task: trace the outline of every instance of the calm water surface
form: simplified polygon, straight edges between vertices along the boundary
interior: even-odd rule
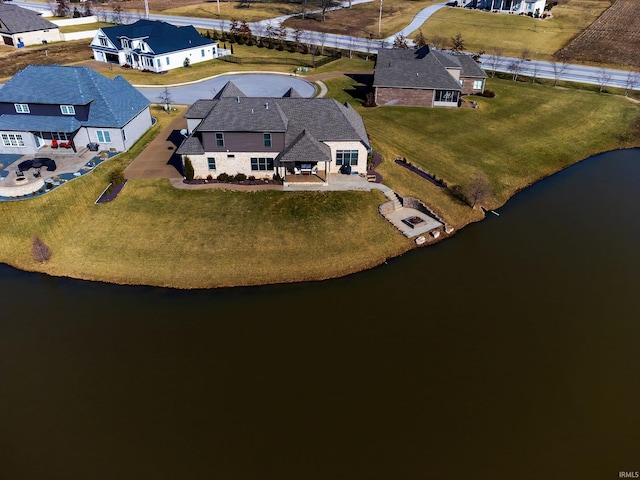
[[[123,287],[44,277],[0,266],[0,479],[461,479],[615,479],[620,471],[640,471],[640,252],[640,150],[598,155],[517,195],[499,213],[436,246],[418,250],[371,271],[326,282],[254,288],[188,292],[141,287]]]

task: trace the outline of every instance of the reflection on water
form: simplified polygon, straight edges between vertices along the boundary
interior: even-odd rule
[[[184,292],[143,287],[123,287],[50,278],[0,267],[1,311],[0,334],[0,479],[173,479],[177,478],[296,479],[366,479],[465,478],[492,479],[617,478],[617,471],[639,470],[640,332],[636,304],[640,260],[637,245],[640,232],[640,150],[598,156],[549,179],[518,195],[494,217],[468,227],[449,241],[399,257],[374,270],[327,282],[224,290]]]

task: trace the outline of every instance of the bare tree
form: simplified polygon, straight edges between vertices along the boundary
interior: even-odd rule
[[[366,39],[365,41],[366,55],[366,59],[368,62],[373,46],[373,38],[371,33]]]
[[[494,77],[497,70],[500,65],[501,61],[502,51],[498,46],[493,46],[492,49],[492,55],[490,59],[490,67],[492,72],[491,76]]]
[[[306,13],[307,7],[307,0],[302,0],[301,7],[301,16],[304,21]]]
[[[43,263],[47,261],[51,258],[51,250],[39,237],[35,236],[32,239],[31,252],[34,260],[39,263]]]
[[[409,49],[408,42],[406,36],[403,35],[399,33],[394,37],[393,48]]]
[[[480,64],[481,62],[482,56],[486,53],[485,50],[481,49],[479,49],[478,52],[472,54],[471,56],[473,59],[475,61]]]
[[[608,85],[610,81],[612,76],[610,72],[604,68],[601,68],[598,73],[598,78],[599,92],[602,93],[607,85]]]
[[[447,41],[445,37],[438,35],[434,35],[433,37],[432,35],[431,43],[436,49],[440,49],[441,50],[445,48],[446,44]]]
[[[539,69],[540,67],[537,61],[534,61],[531,65],[531,75],[532,83],[534,84],[536,83],[538,79]]]
[[[283,20],[278,24],[277,31],[277,35],[281,47],[285,47],[284,46],[287,36],[287,31]]]
[[[335,0],[319,0],[319,4],[321,9],[322,21],[324,23],[326,19],[326,12],[330,9],[340,4]]]
[[[421,48],[427,45],[427,41],[424,35],[423,34],[421,29],[419,29],[414,40],[414,45],[415,43],[416,48]]]
[[[484,202],[490,195],[491,191],[488,179],[484,174],[477,174],[470,185],[465,190],[465,196],[471,207],[474,208],[480,203]]]
[[[293,32],[292,37],[296,48],[299,48],[300,46],[301,41],[302,31],[300,28],[296,28]]]
[[[122,24],[122,16],[123,12],[122,7],[118,4],[116,4],[113,8],[111,16],[111,22],[118,25]]]
[[[324,55],[324,50],[328,35],[327,32],[318,32],[318,37],[321,50],[319,54]]]
[[[69,16],[71,11],[70,8],[69,4],[67,0],[56,0],[55,16],[58,17],[67,17]]]
[[[265,25],[261,22],[255,22],[253,25],[253,30],[257,41],[262,41],[262,39],[265,35]]]
[[[457,54],[464,52],[465,48],[465,46],[464,41],[460,32],[453,37],[451,37],[450,41],[451,51]]]
[[[347,37],[349,38],[348,42],[349,48],[348,54],[349,58],[353,58],[353,53],[355,48],[356,38],[355,38],[351,36]]]
[[[560,78],[566,69],[568,64],[566,58],[562,56],[560,62],[555,61],[551,61],[550,63],[552,67],[554,78],[553,86],[555,87]]]
[[[512,73],[513,77],[513,81],[517,81],[517,80],[519,76],[522,72],[524,63],[522,59],[515,59],[510,65],[509,63],[508,70]]]
[[[640,83],[640,73],[630,70],[626,79],[625,84],[625,96],[628,96],[629,91],[636,89]]]
[[[162,92],[158,97],[160,101],[163,105],[163,109],[169,114],[171,110],[171,106],[173,103],[171,92],[168,87],[165,87]]]

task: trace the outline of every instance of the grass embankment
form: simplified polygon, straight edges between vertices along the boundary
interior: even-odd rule
[[[279,16],[296,14],[301,12],[301,5],[297,3],[281,2],[252,2],[250,7],[243,6],[238,2],[209,2],[192,5],[187,5],[166,9],[158,13],[165,15],[173,15],[189,17],[220,19],[228,20],[235,19],[241,21],[254,22],[279,17]],[[218,14],[218,5],[220,10]]]
[[[79,32],[83,31],[96,30],[113,26],[115,25],[113,23],[103,22],[95,22],[93,23],[83,24],[63,26],[59,27],[60,33],[72,33]]]
[[[385,183],[402,194],[420,198],[436,208],[450,223],[460,226],[473,219],[477,214],[447,192],[434,186],[391,161],[400,156],[443,179],[450,185],[469,186],[480,173],[490,180],[491,194],[484,204],[488,208],[496,208],[502,205],[515,193],[536,181],[596,153],[625,147],[640,146],[640,106],[621,96],[576,89],[516,83],[508,80],[489,79],[486,86],[497,93],[494,99],[475,97],[479,109],[428,109],[404,107],[385,107],[373,109],[360,109],[373,145],[387,160],[380,168]]]
[[[448,43],[450,38],[460,33],[465,41],[465,50],[472,52],[483,50],[490,54],[496,46],[500,48],[503,56],[519,57],[524,50],[528,50],[530,58],[548,60],[556,52],[565,46],[576,36],[600,16],[612,3],[608,0],[571,0],[573,1],[552,7],[553,17],[543,20],[518,15],[496,14],[482,11],[459,8],[444,8],[438,11],[423,24],[421,30],[429,42],[435,37],[444,37]],[[410,37],[415,38],[415,33]]]

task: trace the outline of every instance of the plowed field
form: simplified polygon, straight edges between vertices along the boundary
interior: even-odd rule
[[[629,65],[640,69],[640,0],[615,0],[611,7],[605,11],[602,15],[570,43],[564,52],[571,61],[582,61],[608,64]]]

